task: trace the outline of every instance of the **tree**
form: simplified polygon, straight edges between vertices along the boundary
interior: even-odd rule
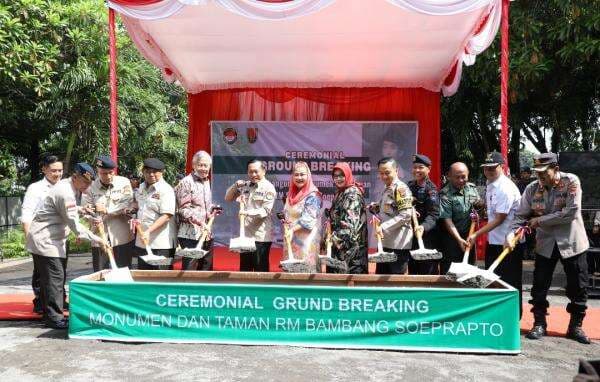
[[[519,151],[523,149],[523,142],[527,138],[539,152],[573,150],[597,150],[600,145],[600,86],[600,0],[532,0],[511,3],[510,20],[510,104],[509,125],[511,129],[509,160],[513,174],[519,170]],[[480,164],[486,151],[499,150],[499,35],[493,45],[481,55],[475,65],[465,70],[459,91],[455,96],[444,99],[442,104],[443,150],[446,154],[446,165],[458,158]]]
[[[39,174],[38,160],[43,152],[53,152],[67,159],[71,164],[77,161],[92,161],[95,156],[109,151],[108,52],[107,12],[103,3],[95,0],[17,0],[0,6],[0,108],[0,142],[13,143],[6,146],[19,173],[18,181],[24,184]],[[119,67],[119,104],[120,166],[121,172],[136,172],[144,156],[158,156],[168,164],[167,177],[173,180],[175,173],[184,169],[187,134],[187,121],[184,92],[181,88],[164,82],[159,71],[141,57],[122,27],[118,26]]]

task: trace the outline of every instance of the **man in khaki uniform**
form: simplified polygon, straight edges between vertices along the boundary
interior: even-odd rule
[[[164,163],[156,158],[149,158],[144,161],[143,173],[144,181],[140,186],[136,198],[138,206],[137,219],[133,225],[140,224],[144,234],[138,234],[136,238],[135,251],[138,256],[146,256],[145,242],[149,243],[150,247],[156,256],[174,257],[176,242],[177,229],[175,221],[176,200],[173,188],[163,179]],[[161,267],[148,264],[138,257],[138,269],[159,269]]]
[[[96,214],[86,216],[91,224],[93,233],[99,234],[99,225],[102,224],[108,241],[112,247],[116,262],[119,267],[131,267],[131,263],[134,237],[129,226],[129,221],[134,201],[132,188],[130,182],[127,178],[114,175],[116,164],[109,156],[98,156],[95,161],[97,177],[88,190],[82,197],[82,205],[92,209]],[[94,272],[110,267],[108,258],[104,252],[103,248],[93,245],[92,249],[93,267]]]
[[[66,250],[66,241],[70,230],[79,238],[102,244],[107,244],[79,223],[78,205],[76,201],[80,194],[90,186],[95,175],[93,169],[87,163],[76,163],[73,174],[70,178],[59,181],[48,193],[43,204],[34,217],[28,231],[26,248],[32,255],[40,274],[40,292],[45,323],[48,327],[65,330],[68,326],[68,321],[63,316],[64,281],[67,257]]]
[[[507,243],[511,242],[515,230],[524,223],[528,222],[529,227],[536,230],[536,251],[531,299],[534,324],[526,337],[530,339],[539,339],[546,334],[546,316],[548,307],[547,294],[551,285],[553,273],[558,261],[562,263],[567,279],[566,294],[570,301],[566,308],[571,317],[567,332],[567,337],[588,345],[590,341],[581,328],[587,307],[587,297],[588,271],[585,251],[590,247],[584,226],[581,210],[582,191],[579,179],[576,175],[559,171],[557,154],[545,153],[534,156],[534,170],[539,178],[527,186],[523,194],[510,232],[507,237]]]
[[[382,243],[384,251],[389,252],[394,252],[397,256],[397,260],[392,263],[377,263],[376,268],[376,274],[403,274],[407,273],[410,251],[412,244],[413,232],[411,224],[412,212],[412,195],[410,190],[407,185],[398,178],[398,166],[396,161],[392,158],[387,157],[382,159],[378,162],[378,167],[379,177],[385,186],[378,204],[377,209],[381,220],[381,224],[378,228],[377,234],[383,236]]]
[[[239,180],[230,187],[228,189],[225,196],[225,201],[233,201],[241,196],[245,203],[245,209],[239,213],[245,216],[245,232],[248,237],[254,237],[256,244],[256,251],[244,253],[240,253],[240,271],[269,272],[269,253],[272,242],[273,228],[271,216],[276,196],[276,191],[273,185],[265,178],[266,172],[265,165],[260,161],[255,159],[248,162],[247,168],[249,181]]]

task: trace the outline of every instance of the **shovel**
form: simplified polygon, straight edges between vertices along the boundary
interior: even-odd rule
[[[240,208],[239,218],[240,222],[240,236],[236,238],[231,238],[229,248],[230,251],[239,253],[246,252],[252,252],[256,251],[255,239],[250,237],[246,237],[245,232],[245,226],[244,222],[245,218],[245,214],[241,213],[245,208],[245,203],[241,197],[239,198]]]
[[[143,229],[141,228],[141,224],[138,224],[136,227],[137,230],[145,247],[147,255],[140,257],[142,260],[151,265],[157,266],[162,265],[170,265],[171,259],[164,256],[160,256],[154,255],[151,249],[148,241],[145,237]]]
[[[215,216],[219,215],[222,211],[222,208],[219,206],[213,206],[211,210],[212,215],[209,219],[197,244],[195,248],[184,248],[176,252],[175,256],[179,256],[194,259],[200,259],[205,257],[209,252],[209,251],[202,249],[202,247],[207,238],[211,228],[214,221]]]
[[[498,257],[487,270],[476,268],[467,274],[457,279],[457,282],[473,288],[484,288],[501,278],[497,274],[493,273],[503,259],[512,251],[521,238],[525,230],[523,227],[518,229],[516,234],[510,243],[510,246],[504,249]]]
[[[436,260],[442,258],[442,253],[436,250],[432,249],[426,249],[423,242],[422,236],[422,232],[416,228],[419,227],[416,210],[413,208],[412,218],[414,227],[414,232],[418,242],[418,249],[412,250],[410,252],[411,257],[415,260]]]
[[[457,281],[457,279],[473,271],[478,269],[478,268],[468,263],[468,260],[471,247],[470,244],[466,246],[462,262],[458,263],[455,262],[451,263],[450,267],[446,275],[446,279],[453,281]],[[476,219],[473,219],[473,214],[469,231],[468,237],[474,233],[476,226]]]
[[[114,254],[111,245],[106,245],[106,241],[107,243],[104,227],[104,223],[101,222],[98,227],[99,237],[105,242],[103,245],[105,251],[109,259],[111,270],[104,274],[105,281],[112,282],[134,282],[130,269],[126,267],[118,268],[114,258]]]
[[[289,226],[285,219],[284,213],[277,213],[277,217],[282,223],[283,228],[284,232],[284,242],[286,246],[288,257],[286,260],[280,262],[280,266],[285,272],[294,273],[310,273],[310,269],[308,265],[305,261],[299,259],[295,259],[293,255],[292,247],[291,243],[293,234],[290,231]]]
[[[386,252],[383,250],[382,241],[383,236],[377,233],[378,228],[380,225],[380,219],[374,214],[372,218],[372,223],[376,234],[375,234],[377,241],[377,252],[372,254],[368,254],[368,261],[374,263],[384,263],[395,262],[397,259],[397,254],[390,252]]]
[[[325,239],[326,255],[319,255],[319,260],[323,262],[327,266],[331,268],[337,269],[343,272],[347,272],[347,264],[343,261],[332,257],[332,235],[330,217],[330,210],[325,208],[324,213],[327,220],[326,223],[326,237]]]

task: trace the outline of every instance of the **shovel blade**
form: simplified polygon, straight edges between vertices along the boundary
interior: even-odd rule
[[[245,237],[239,237],[237,238],[231,238],[229,247],[230,251],[239,253],[244,252],[254,252],[256,249],[256,247],[254,239]]]
[[[151,255],[141,256],[140,258],[148,264],[157,266],[160,265],[168,265],[171,263],[171,259],[164,256],[157,256],[153,254]]]
[[[315,269],[312,269],[312,272],[311,272],[311,268],[305,261],[294,259],[290,259],[292,260],[287,260],[280,262],[281,269],[289,273],[315,273]]]
[[[456,281],[460,278],[472,272],[479,270],[480,269],[476,267],[467,263],[459,262],[457,263],[451,263],[449,270],[445,276],[448,280],[452,281]]]
[[[129,269],[130,268],[114,268],[104,274],[104,280],[107,282],[116,282],[114,283],[123,282],[135,282]]]
[[[379,252],[368,255],[368,261],[374,263],[384,263],[395,262],[397,259],[397,254],[388,252]]]
[[[465,275],[457,279],[457,282],[470,287],[475,288],[485,288],[491,284],[499,279],[499,276],[493,273],[486,270],[482,270],[478,269],[477,272],[473,272]]]
[[[340,270],[344,272],[348,271],[347,270],[347,264],[344,262],[338,259],[332,257],[326,256],[319,256],[320,261],[324,263],[326,266]]]
[[[205,257],[209,252],[209,251],[198,248],[185,248],[183,249],[177,253],[177,255],[182,257],[194,259],[200,259]]]
[[[411,250],[410,253],[411,257],[415,260],[419,261],[426,260],[437,260],[442,258],[442,253],[436,250],[426,249],[418,249],[414,250]]]

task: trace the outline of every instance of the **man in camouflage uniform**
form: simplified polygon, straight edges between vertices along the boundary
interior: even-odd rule
[[[116,264],[120,267],[131,267],[134,236],[130,229],[129,224],[130,215],[133,211],[134,198],[132,189],[129,179],[113,174],[117,164],[108,156],[98,156],[95,161],[97,177],[88,190],[82,197],[82,205],[95,212],[87,216],[94,233],[98,234],[101,223],[107,239],[112,247]],[[92,251],[93,272],[110,268],[109,260],[105,253],[103,248],[93,244]]]
[[[382,237],[383,250],[386,252],[394,252],[397,256],[397,261],[390,263],[377,263],[376,268],[376,274],[406,274],[408,269],[408,263],[410,256],[409,252],[412,244],[413,232],[411,224],[412,214],[412,195],[408,186],[398,178],[398,167],[397,163],[394,159],[387,157],[382,159],[378,163],[378,167],[379,177],[385,186],[376,209],[381,220],[381,224],[378,227],[376,234]]]
[[[440,192],[440,220],[442,221],[441,248],[443,248],[443,256],[441,264],[441,273],[446,274],[452,262],[461,262],[464,252],[468,245],[466,239],[468,238],[469,228],[471,224],[471,215],[472,211],[481,209],[484,205],[474,184],[468,182],[469,171],[466,165],[460,162],[456,162],[450,166],[448,176],[449,182]],[[469,263],[476,264],[474,246],[470,248]]]
[[[515,216],[512,231],[507,237],[507,243],[510,243],[516,229],[526,221],[531,229],[536,229],[536,251],[531,300],[534,325],[526,337],[530,339],[539,339],[546,334],[546,318],[548,305],[547,294],[551,285],[553,272],[558,261],[562,263],[567,279],[566,294],[570,301],[566,309],[571,315],[567,333],[567,337],[588,345],[590,341],[581,328],[587,307],[587,297],[588,271],[585,251],[590,247],[584,226],[581,210],[582,191],[579,179],[576,175],[559,171],[557,154],[545,153],[534,156],[534,169],[539,179],[531,183],[526,188]]]
[[[273,208],[276,196],[276,190],[272,183],[265,178],[266,173],[266,169],[263,162],[255,159],[248,162],[247,166],[248,176],[249,180],[237,180],[226,192],[225,201],[231,202],[242,196],[246,208],[239,213],[245,216],[245,232],[247,237],[252,237],[255,239],[256,249],[254,252],[248,252],[240,253],[240,271],[269,272],[269,253],[273,237],[273,224],[271,218]]]
[[[439,217],[439,200],[437,186],[429,179],[429,174],[432,163],[430,159],[426,156],[421,154],[414,155],[413,166],[413,176],[414,180],[409,181],[408,185],[415,201],[414,207],[418,214],[419,229],[423,229],[423,243],[427,249],[436,249],[438,245],[437,235],[438,237],[437,221]],[[416,260],[409,258],[409,274],[416,274],[427,275],[439,274],[439,260]],[[413,240],[412,249],[417,249],[418,245],[416,237]]]

